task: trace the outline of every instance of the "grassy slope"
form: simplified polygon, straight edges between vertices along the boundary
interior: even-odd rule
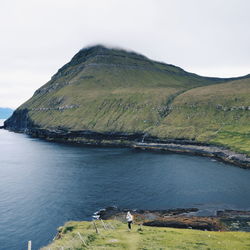
[[[250,154],[250,110],[247,108],[250,107],[250,79],[245,79],[222,84],[213,85],[209,86],[196,88],[188,91],[178,96],[173,103],[173,110],[170,115],[166,117],[159,127],[153,129],[152,133],[159,136],[180,138],[183,137],[200,141],[214,143],[229,147],[239,152],[244,152]]]
[[[127,232],[127,225],[117,221],[109,221],[116,228],[113,230],[104,230],[102,227],[101,222],[98,222],[98,228],[100,228],[100,234],[96,234],[91,222],[69,222],[61,229],[64,233],[62,238],[53,242],[53,243],[42,249],[45,250],[51,249],[52,250],[64,248],[65,249],[87,249],[85,247],[79,238],[77,232],[80,232],[88,247],[88,249],[126,249],[130,250],[137,249],[150,249],[154,250],[161,249],[235,249],[239,250],[242,249],[249,249],[250,245],[250,233],[240,232],[214,232],[183,229],[148,227],[143,227],[143,231],[138,231],[138,226],[134,224],[131,232]]]
[[[99,52],[86,60],[82,62],[82,55],[77,56],[67,65],[63,67],[53,79],[40,89],[40,92],[33,96],[30,100],[20,107],[32,109],[62,107],[66,105],[77,105],[78,108],[61,111],[54,110],[40,111],[35,110],[30,113],[31,118],[41,127],[48,128],[63,126],[73,130],[89,129],[101,131],[108,131],[112,130],[123,131],[142,131],[150,126],[157,126],[165,114],[166,105],[174,95],[196,86],[213,83],[215,79],[206,79],[196,75],[188,73],[177,67],[154,62],[141,56],[127,54],[127,52],[119,51],[106,51],[102,57]]]
[[[118,50],[108,50],[101,47],[81,51],[53,77],[47,84],[40,88],[34,96],[18,109],[28,108],[30,117],[40,128],[51,128],[64,127],[71,130],[91,130],[100,131],[145,132],[164,138],[178,138],[193,139],[197,141],[214,143],[226,146],[240,152],[244,152],[250,155],[250,139],[249,134],[250,127],[249,110],[238,110],[226,111],[222,109],[243,106],[250,106],[250,78],[243,80],[217,84],[222,80],[210,78],[205,78],[188,73],[177,67],[170,65],[154,62],[142,56]],[[73,105],[70,109],[56,110],[62,108]]]

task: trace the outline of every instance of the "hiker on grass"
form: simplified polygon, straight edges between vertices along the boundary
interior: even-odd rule
[[[128,210],[126,217],[126,219],[128,223],[128,229],[131,230],[131,225],[133,222],[133,217],[129,211]]]

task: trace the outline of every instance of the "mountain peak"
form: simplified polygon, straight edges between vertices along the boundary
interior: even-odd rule
[[[88,57],[100,55],[99,56],[111,55],[115,56],[139,58],[144,59],[148,59],[148,58],[142,55],[130,50],[128,50],[118,47],[113,46],[113,47],[100,44],[96,44],[96,45],[86,47],[81,49],[72,59],[72,60],[80,57]]]
[[[101,64],[117,64],[131,63],[132,60],[136,60],[138,62],[143,62],[149,64],[151,64],[151,60],[144,56],[135,52],[116,47],[110,47],[99,44],[95,45],[83,48],[76,54],[73,57],[70,61],[61,68],[58,71],[53,77],[52,75],[52,80],[54,80],[62,76],[63,72],[69,68],[69,67],[73,67],[81,64],[85,64],[85,68],[87,65],[96,64],[94,65]],[[124,60],[125,59],[130,59],[130,61]]]

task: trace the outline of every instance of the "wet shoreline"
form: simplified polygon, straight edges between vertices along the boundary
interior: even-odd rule
[[[228,149],[207,143],[202,143],[194,141],[182,139],[162,139],[142,133],[108,132],[98,132],[86,130],[84,131],[70,131],[62,129],[51,130],[38,128],[22,129],[5,126],[3,128],[10,131],[24,133],[36,138],[40,138],[49,141],[94,146],[113,146],[128,147],[140,150],[145,150],[180,153],[196,155],[213,158],[244,168],[250,168],[250,158],[246,154],[238,153]]]

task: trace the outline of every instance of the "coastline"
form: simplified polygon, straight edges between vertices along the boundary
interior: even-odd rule
[[[163,249],[171,244],[171,249],[178,249],[182,248],[189,249],[192,244],[197,248],[201,243],[211,249],[221,249],[221,244],[231,246],[226,249],[243,249],[248,243],[250,228],[249,220],[250,218],[250,211],[226,210],[217,212],[215,216],[196,216],[195,213],[199,209],[193,208],[185,208],[161,210],[136,210],[120,209],[116,207],[108,207],[95,213],[96,218],[91,221],[70,221],[58,228],[57,233],[52,241],[45,247],[42,250],[65,248],[71,248],[73,242],[76,249],[90,248],[101,249],[111,249],[115,248],[124,249],[140,249],[130,246],[144,246],[144,249]],[[126,213],[131,210],[133,217],[133,223],[131,231],[127,229]],[[237,242],[237,246],[231,248],[234,240]],[[238,246],[239,242],[245,245]],[[215,245],[210,241],[214,239]],[[227,240],[221,238],[226,236]],[[242,236],[242,240],[238,239]]]
[[[141,225],[156,227],[164,227],[181,228],[201,230],[214,231],[241,231],[250,232],[250,226],[249,222],[250,218],[250,211],[236,210],[216,210],[215,215],[199,215],[200,209],[196,208],[176,208],[161,210],[153,210],[131,209],[133,210],[119,208],[115,207],[108,207],[98,211],[94,214],[93,218],[101,220],[117,220],[126,223],[126,215],[129,210],[133,214],[135,223]]]
[[[49,141],[94,146],[112,146],[129,147],[138,150],[145,150],[167,152],[197,155],[212,158],[244,168],[250,168],[250,158],[246,154],[238,153],[228,149],[219,146],[182,139],[163,139],[151,136],[147,134],[141,133],[107,132],[97,132],[88,130],[80,131],[70,131],[63,129],[50,130],[37,128],[25,129],[18,129],[4,126],[0,128],[15,132],[24,133],[36,138],[40,138]]]
[[[58,232],[55,238],[46,246],[40,249],[42,250],[59,249],[114,249],[166,249],[166,247],[170,249],[249,249],[249,232],[239,231],[229,231],[225,230],[212,231],[200,228],[200,230],[196,230],[189,228],[178,228],[159,226],[142,225],[136,223],[132,225],[132,229],[128,231],[126,223],[117,220],[96,220],[91,222],[83,221],[71,221],[58,228]],[[201,227],[208,222],[211,224],[220,226],[221,225],[212,219],[199,222]]]
[[[179,153],[185,153],[202,156],[214,158],[220,160],[224,162],[233,164],[243,168],[250,168],[250,158],[243,154],[237,153],[230,150],[224,149],[217,146],[207,145],[193,145],[189,144],[171,143],[162,144],[156,143],[139,143],[135,145],[134,146],[135,149],[148,150],[152,150],[165,151]]]

